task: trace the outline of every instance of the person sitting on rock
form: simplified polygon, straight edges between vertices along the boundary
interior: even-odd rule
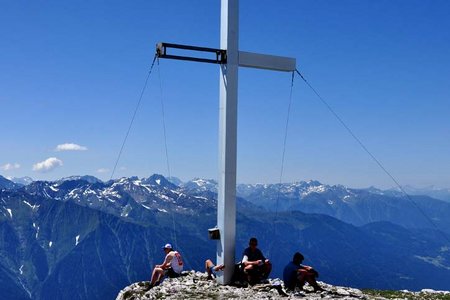
[[[163,279],[167,276],[171,278],[179,277],[183,269],[183,263],[182,258],[179,252],[174,250],[173,249],[171,244],[168,243],[162,247],[166,255],[164,261],[161,265],[156,265],[153,271],[150,284],[150,288],[156,285],[161,283]]]
[[[315,292],[323,290],[316,281],[316,277],[318,277],[318,272],[311,267],[300,264],[304,261],[304,257],[301,253],[297,252],[293,255],[293,260],[286,265],[283,272],[283,278],[284,284],[286,289],[293,291],[297,286],[301,291],[306,280],[309,284],[313,287]]]
[[[252,237],[249,242],[249,247],[244,250],[242,262],[247,279],[250,284],[255,284],[267,279],[271,271],[272,267],[271,262],[265,258],[261,251],[257,248],[258,242],[256,238]]]
[[[205,262],[205,268],[208,275],[207,279],[210,280],[214,278],[212,277],[216,277],[216,272],[221,271],[226,267],[222,264],[216,266],[210,259],[207,259]]]

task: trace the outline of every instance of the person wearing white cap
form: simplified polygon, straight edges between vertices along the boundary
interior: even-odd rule
[[[166,255],[164,261],[161,265],[156,265],[152,273],[152,276],[150,284],[150,288],[162,282],[162,279],[166,276],[173,278],[180,276],[180,275],[183,270],[183,261],[181,256],[179,252],[174,250],[171,244],[167,242],[162,248]]]

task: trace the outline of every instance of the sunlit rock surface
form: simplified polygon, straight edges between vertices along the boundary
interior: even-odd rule
[[[385,298],[365,295],[358,289],[332,286],[322,282],[319,282],[322,287],[325,291],[318,293],[314,293],[312,288],[305,284],[304,291],[284,294],[285,290],[281,280],[277,279],[271,279],[269,283],[241,288],[230,286],[224,286],[217,284],[215,280],[207,280],[206,273],[192,271],[184,273],[187,275],[173,279],[167,279],[159,286],[149,289],[149,282],[145,281],[135,283],[123,289],[115,300],[165,299],[296,299],[300,298],[305,299],[383,299]]]

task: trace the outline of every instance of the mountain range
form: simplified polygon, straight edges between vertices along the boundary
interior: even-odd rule
[[[103,182],[91,176],[76,176],[54,181],[34,181],[26,185],[17,184],[0,176],[0,288],[3,299],[102,299],[115,297],[120,289],[133,282],[149,279],[152,266],[163,260],[163,254],[159,247],[167,242],[172,242],[184,257],[187,269],[202,270],[204,260],[215,256],[215,242],[207,239],[207,230],[216,224],[217,195],[215,181],[196,179],[185,183],[168,180],[159,174],[146,178],[129,177]],[[357,190],[339,186],[328,186],[315,181],[280,185],[238,185],[237,247],[236,256],[238,260],[251,235],[259,238],[261,250],[274,262],[273,276],[280,277],[282,268],[297,250],[305,255],[305,263],[315,266],[319,271],[321,280],[334,284],[368,288],[399,289],[420,289],[425,287],[450,290],[450,249],[448,216],[450,212],[450,204],[430,197],[405,197],[397,192],[372,189]]]
[[[274,211],[288,211],[297,210],[308,213],[317,213],[329,215],[345,222],[358,226],[369,224],[375,222],[389,222],[409,228],[430,228],[440,230],[450,234],[450,218],[448,218],[450,203],[435,199],[428,196],[414,196],[392,191],[383,191],[375,188],[367,189],[353,189],[340,185],[331,186],[322,184],[316,181],[287,184],[238,185],[238,195],[253,203]]]
[[[424,196],[428,196],[443,201],[450,202],[450,188],[441,188],[434,186],[428,186],[419,188],[407,185],[400,188],[394,188],[384,191],[384,193],[392,193],[396,194],[403,193],[401,189],[410,195]],[[168,180],[176,185],[180,186],[185,185],[190,185],[193,187],[200,186],[203,184],[208,184],[210,190],[216,190],[217,182],[213,180],[208,180],[197,178],[187,182],[182,182],[179,178],[175,177],[169,177]],[[7,179],[17,184],[22,185],[27,185],[34,181],[33,179],[27,176],[25,177],[12,177]],[[100,180],[92,176],[71,176],[72,179],[84,177],[86,179],[90,178],[91,180],[100,181]],[[370,187],[365,190],[382,191],[373,187]],[[245,187],[245,184],[241,184],[237,186]]]

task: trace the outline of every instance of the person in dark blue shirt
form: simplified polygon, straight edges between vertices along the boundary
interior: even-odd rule
[[[271,271],[272,267],[271,262],[265,258],[261,251],[257,248],[258,242],[256,238],[252,237],[249,242],[249,247],[244,250],[243,255],[242,263],[244,268],[244,273],[247,275],[247,279],[250,284],[255,284],[267,279]]]
[[[300,264],[304,261],[304,257],[301,253],[297,252],[293,255],[293,260],[286,265],[283,272],[283,279],[286,290],[295,290],[296,287],[299,287],[299,289],[303,289],[305,281],[309,283],[313,287],[315,292],[319,291],[323,291],[316,281],[316,277],[318,277],[318,272],[311,267]]]

